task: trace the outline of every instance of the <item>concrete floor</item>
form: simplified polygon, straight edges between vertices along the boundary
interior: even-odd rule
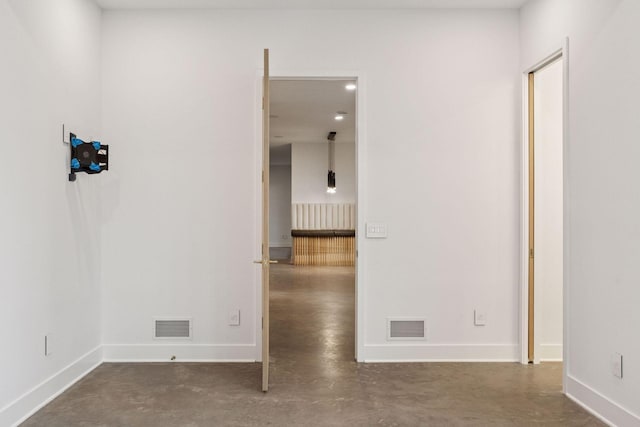
[[[354,359],[354,275],[351,267],[298,267],[279,265],[272,269],[272,335],[271,390],[266,394],[260,392],[260,364],[201,364],[197,363],[103,364],[24,423],[24,426],[234,426],[260,425],[289,426],[484,426],[517,425],[598,426],[602,424],[561,394],[561,364],[526,366],[514,363],[488,363],[355,364]]]

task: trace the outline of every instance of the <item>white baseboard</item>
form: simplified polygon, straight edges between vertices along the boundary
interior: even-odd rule
[[[542,362],[561,362],[563,359],[563,348],[562,344],[540,344],[538,348],[539,354],[539,360]]]
[[[257,348],[255,344],[218,345],[211,344],[104,344],[103,348],[104,362],[169,362],[175,355],[175,362],[256,362]]]
[[[629,411],[580,381],[569,374],[566,379],[566,395],[571,399],[598,418],[602,421],[610,425],[624,427],[640,426],[640,416]]]
[[[515,362],[519,360],[519,346],[515,344],[480,345],[472,344],[453,345],[449,344],[403,344],[365,345],[361,360],[368,363],[389,362],[505,362]]]
[[[59,371],[41,383],[30,390],[8,405],[0,410],[0,426],[17,426],[63,392],[101,364],[102,362],[102,350],[100,345],[86,354]]]

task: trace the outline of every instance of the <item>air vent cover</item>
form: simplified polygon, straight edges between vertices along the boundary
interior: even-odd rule
[[[388,340],[423,340],[426,338],[425,329],[425,319],[388,319]]]
[[[154,334],[154,338],[191,338],[191,319],[155,319]]]

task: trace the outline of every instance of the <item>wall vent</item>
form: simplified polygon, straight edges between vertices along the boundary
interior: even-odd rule
[[[389,340],[426,340],[425,325],[425,319],[413,318],[403,318],[401,319],[395,318],[393,319],[388,319],[387,338]]]
[[[183,318],[179,319],[162,319],[158,318],[154,320],[154,339],[191,339],[192,331],[191,319],[187,319]]]

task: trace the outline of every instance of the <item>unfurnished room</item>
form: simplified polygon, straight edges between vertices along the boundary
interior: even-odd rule
[[[0,339],[0,426],[523,426],[640,426],[640,195],[639,191],[640,3],[636,0],[43,0],[0,0]]]

